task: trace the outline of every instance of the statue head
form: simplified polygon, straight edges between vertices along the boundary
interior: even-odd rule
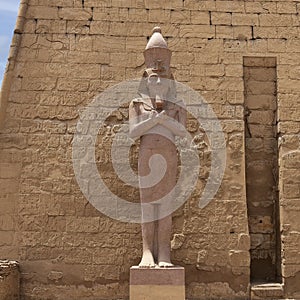
[[[175,83],[174,78],[170,70],[171,52],[168,48],[167,44],[165,40],[162,35],[160,27],[155,27],[152,32],[152,35],[147,44],[144,53],[146,68],[140,83],[139,90],[139,94],[143,97],[147,97],[154,98],[157,94],[161,99],[170,101],[175,100],[176,96],[176,87]]]
[[[165,70],[166,72],[169,71],[170,65],[171,56],[172,54],[170,50],[169,50],[166,42],[162,35],[160,27],[155,27],[152,31],[152,35],[147,44],[144,53],[146,68],[160,68]]]

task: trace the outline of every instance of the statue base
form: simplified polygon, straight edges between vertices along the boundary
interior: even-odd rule
[[[138,266],[134,266],[130,268],[130,300],[171,300],[185,300],[185,272],[183,267],[176,266],[168,268],[139,268]]]

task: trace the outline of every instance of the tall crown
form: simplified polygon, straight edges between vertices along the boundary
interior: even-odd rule
[[[170,50],[169,50],[166,42],[162,35],[160,27],[155,27],[152,31],[152,35],[147,44],[144,52],[145,62],[147,68],[157,69],[160,68],[164,69],[164,71],[168,73],[170,66],[171,56],[172,54]]]

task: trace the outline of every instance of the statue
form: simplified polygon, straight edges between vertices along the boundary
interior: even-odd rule
[[[138,164],[138,172],[139,178],[141,203],[150,203],[161,198],[172,191],[176,184],[177,168],[178,159],[175,143],[175,136],[184,137],[186,132],[185,128],[186,116],[186,111],[181,101],[176,100],[176,87],[174,79],[170,69],[171,52],[168,48],[167,44],[162,35],[160,27],[154,27],[152,36],[149,41],[144,52],[146,68],[140,83],[139,90],[140,98],[132,100],[129,107],[129,116],[130,138],[140,138],[140,144]],[[142,218],[146,215],[153,215],[153,219],[158,221],[146,222],[142,222],[143,253],[139,267],[172,267],[170,256],[171,249],[170,244],[172,220],[171,215],[155,218],[155,215],[159,217],[159,205],[154,205],[151,209],[142,208]],[[149,174],[154,170],[159,169],[159,166],[150,169],[149,164],[151,157],[156,155],[161,155],[165,160],[167,168],[163,177],[158,183],[149,183]]]

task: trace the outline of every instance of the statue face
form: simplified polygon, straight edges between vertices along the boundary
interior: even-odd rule
[[[167,100],[166,99],[166,98],[169,88],[169,80],[162,78],[155,74],[151,74],[148,78],[147,81],[147,85],[149,92],[149,96],[152,98],[157,98],[157,96],[161,99]]]

